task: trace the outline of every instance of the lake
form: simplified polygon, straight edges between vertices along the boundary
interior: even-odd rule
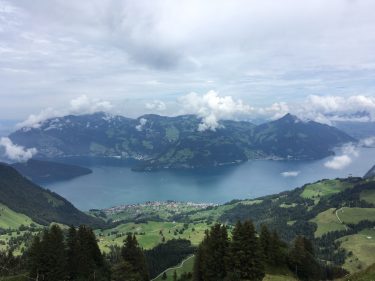
[[[375,164],[375,148],[359,148],[357,156],[351,155],[352,163],[340,170],[336,170],[325,167],[324,164],[333,157],[314,161],[250,161],[237,166],[231,166],[198,170],[165,170],[154,172],[131,172],[130,163],[113,159],[85,159],[77,158],[68,162],[88,166],[93,170],[92,174],[76,178],[72,180],[47,184],[46,187],[66,198],[81,210],[88,210],[92,208],[104,208],[124,204],[139,203],[147,201],[161,201],[170,200],[217,203],[224,203],[234,199],[252,198],[288,190],[325,178],[348,177],[349,175],[362,176]]]

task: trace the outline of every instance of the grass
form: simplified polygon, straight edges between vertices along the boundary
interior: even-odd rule
[[[190,257],[180,268],[181,264],[173,268],[171,268],[166,271],[167,279],[164,280],[171,281],[173,281],[173,276],[175,269],[176,271],[177,277],[179,278],[181,274],[185,273],[184,272],[188,273],[193,271],[194,259],[194,257]],[[163,276],[159,276],[159,277],[153,280],[157,281],[161,281],[163,280],[161,277]]]
[[[6,206],[0,203],[0,228],[7,229],[18,229],[21,225],[28,226],[33,223],[32,219],[23,214],[17,213],[10,209]]]
[[[375,279],[375,264],[373,264],[366,269],[360,272],[356,273],[353,274],[348,277],[344,278],[343,281],[374,281]]]
[[[105,231],[96,230],[96,234],[99,239],[99,245],[102,251],[107,252],[110,245],[123,245],[123,241],[129,232],[136,234],[136,237],[140,245],[145,249],[150,249],[161,243],[164,236],[166,241],[168,240],[181,238],[190,240],[194,245],[198,245],[202,240],[206,230],[210,227],[206,224],[202,223],[194,224],[189,224],[187,228],[183,232],[181,231],[184,227],[184,223],[164,222],[159,222],[149,221],[151,222],[138,224],[130,223],[122,224],[112,229],[104,230]]]
[[[375,259],[375,229],[368,229],[363,231],[362,231],[357,234],[345,236],[338,240],[342,242],[341,247],[345,249],[349,253],[351,253],[346,259],[345,263],[343,267],[350,272],[355,272],[366,268],[373,264]]]
[[[338,213],[339,216],[343,223],[350,224],[356,224],[360,222],[361,221],[366,220],[375,221],[375,208],[345,208],[347,207],[341,209]]]
[[[317,229],[315,233],[315,237],[320,237],[324,234],[332,231],[341,230],[345,230],[345,226],[339,222],[337,218],[335,213],[336,209],[335,208],[331,208],[321,213],[320,213],[313,219],[310,221],[317,224]]]
[[[263,281],[297,281],[297,280],[294,276],[294,275],[289,269],[285,267],[280,267],[282,268],[266,268],[266,275],[263,279]]]
[[[0,281],[26,281],[29,279],[24,275],[18,275],[16,276],[1,277],[0,275]]]
[[[372,190],[368,189],[370,190],[365,190],[360,193],[360,199],[369,203],[375,204],[375,190]]]
[[[301,197],[310,199],[314,199],[318,202],[321,197],[325,197],[330,196],[334,194],[336,194],[344,190],[352,187],[352,184],[336,179],[332,180],[323,180],[306,186],[301,194]]]

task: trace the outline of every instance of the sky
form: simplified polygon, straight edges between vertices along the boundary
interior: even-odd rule
[[[325,123],[352,115],[363,121],[375,121],[375,0],[232,0],[152,0],[92,0],[88,1],[44,0],[0,0],[0,120],[15,119],[22,125],[33,125],[45,118],[67,114],[90,113],[101,110],[132,117],[148,113],[167,115],[194,113],[203,118],[201,130],[216,128],[219,119],[231,119],[277,118],[288,112]]]

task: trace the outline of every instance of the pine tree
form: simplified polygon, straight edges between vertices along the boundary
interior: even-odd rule
[[[142,281],[146,281],[149,280],[149,277],[145,259],[142,249],[140,248],[136,239],[135,235],[128,234],[125,240],[125,243],[123,248],[122,249],[122,255],[123,261],[129,264],[132,272],[135,273],[139,273],[141,279],[138,280]]]
[[[226,227],[219,224],[215,224],[211,229],[209,233],[206,233],[206,237],[201,258],[203,262],[202,267],[202,280],[207,281],[215,281],[224,280],[226,274],[225,259],[229,243],[227,231]]]
[[[254,225],[249,221],[247,221],[242,224],[238,222],[235,227],[232,234],[232,241],[229,246],[227,267],[228,275],[231,275],[241,279],[258,281],[256,280],[262,280],[265,275],[263,260],[263,256],[259,242],[255,230]]]
[[[39,236],[35,236],[31,245],[27,253],[27,263],[31,278],[38,278],[41,272],[42,268],[40,267],[42,258],[41,254],[41,243],[40,238]]]
[[[288,261],[290,269],[295,272],[296,275],[302,280],[316,280],[320,278],[321,274],[321,269],[317,261],[314,256],[313,246],[309,240],[301,236],[297,236],[295,240],[292,248],[289,254]]]
[[[271,259],[271,245],[272,241],[271,240],[271,236],[269,231],[266,225],[262,225],[260,235],[260,240],[259,238],[261,248],[263,253],[265,263],[270,263]]]
[[[66,237],[67,251],[67,265],[66,269],[68,276],[68,280],[74,280],[77,278],[78,272],[78,264],[79,246],[77,236],[77,232],[74,226],[71,226],[68,231],[67,238]]]

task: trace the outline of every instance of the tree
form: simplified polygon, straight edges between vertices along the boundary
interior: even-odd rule
[[[128,264],[129,273],[134,274],[138,273],[140,275],[139,279],[135,279],[141,281],[149,281],[149,276],[145,260],[144,254],[142,250],[139,246],[135,235],[128,234],[125,240],[124,246],[121,251],[122,257],[124,262]],[[132,280],[130,279],[124,279],[127,280]]]
[[[167,279],[167,275],[166,272],[163,272],[162,277],[162,278],[160,279],[165,280]]]
[[[177,274],[176,270],[174,270],[173,277],[173,281],[177,281]]]
[[[225,226],[221,226],[220,224],[217,224],[212,227],[210,231],[207,231],[204,239],[198,248],[195,261],[194,269],[194,273],[193,277],[195,281],[215,281],[224,280],[226,273],[225,262],[225,258],[229,242],[228,237],[227,230]]]
[[[261,248],[263,253],[264,259],[266,263],[270,263],[271,257],[271,244],[270,246],[271,240],[271,236],[269,231],[266,225],[262,225],[260,235],[260,240],[259,240]]]
[[[295,240],[292,248],[289,254],[288,261],[290,269],[295,272],[296,275],[302,280],[318,280],[321,275],[321,269],[319,264],[315,258],[312,244],[309,240],[302,236],[297,236]]]
[[[233,230],[232,241],[229,246],[227,262],[227,272],[236,277],[247,280],[262,280],[265,275],[262,252],[255,230],[254,225],[249,221],[245,221],[244,223],[238,222]]]
[[[67,238],[66,237],[67,251],[66,249],[67,255],[67,271],[68,279],[70,280],[74,280],[77,278],[78,272],[78,261],[79,249],[79,245],[77,237],[77,232],[74,226],[71,226],[68,231]]]

